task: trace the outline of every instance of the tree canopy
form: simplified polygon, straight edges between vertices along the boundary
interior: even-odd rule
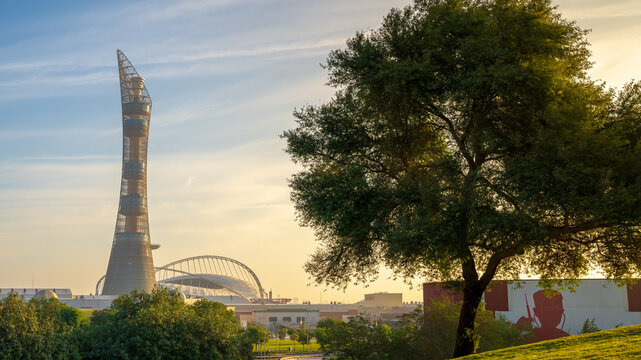
[[[425,316],[422,309],[416,309],[413,313],[405,314],[397,321],[391,322],[389,326],[385,324],[374,324],[357,315],[346,322],[329,318],[319,320],[314,335],[322,350],[326,355],[339,360],[381,359],[390,360],[423,360],[428,359],[433,360],[450,358],[455,343],[457,319],[461,303],[452,304],[448,301],[435,301],[425,306]],[[495,317],[492,311],[481,310],[476,319],[478,330],[475,335],[476,350],[480,352],[525,344],[525,339],[513,324],[500,315]]]
[[[102,311],[94,311],[90,321],[79,321],[79,311],[64,304],[55,299],[32,299],[27,303],[13,292],[0,301],[0,358],[5,359],[212,359],[252,359],[250,339],[231,310],[221,303],[200,300],[191,305],[185,303],[177,293],[166,289],[154,289],[151,293],[135,292],[121,296],[114,300],[110,308]]]
[[[28,302],[24,302],[17,293],[13,292],[0,301],[0,358],[7,359],[80,359],[80,353],[74,341],[72,332],[78,324],[79,315],[77,310],[66,306],[55,299],[39,299],[35,298]]]
[[[270,336],[270,332],[262,326],[258,325],[251,324],[247,326],[246,332],[246,336],[248,340],[251,344],[256,344],[254,345],[265,343],[269,340]]]
[[[292,197],[301,223],[314,229],[321,245],[304,267],[317,282],[340,286],[374,278],[381,262],[406,278],[419,276],[430,280],[460,282],[464,297],[454,355],[472,353],[474,318],[484,290],[495,277],[514,279],[525,273],[547,280],[580,278],[597,267],[609,278],[624,279],[640,274],[641,264],[639,229],[641,222],[641,159],[639,145],[641,130],[641,85],[632,82],[617,92],[589,78],[590,53],[583,29],[563,18],[549,0],[416,0],[412,6],[391,10],[379,29],[358,33],[347,41],[346,48],[332,51],[327,61],[329,84],[337,89],[334,98],[324,105],[303,107],[295,112],[297,127],[284,133],[290,157],[304,168],[291,179]]]
[[[251,358],[251,346],[233,312],[221,303],[200,300],[192,305],[185,304],[178,293],[162,289],[155,289],[150,293],[136,291],[116,298],[108,310],[95,312],[91,320],[91,326],[86,327],[78,336],[83,340],[82,350],[84,359],[179,359],[190,358],[205,359],[240,359]]]

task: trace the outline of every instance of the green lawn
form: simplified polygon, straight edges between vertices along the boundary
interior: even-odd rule
[[[568,337],[521,346],[502,349],[469,356],[461,359],[582,359],[606,359],[614,358],[618,360],[629,359],[641,359],[641,325],[624,327],[593,333]]]
[[[302,351],[319,352],[320,345],[313,341],[309,345],[305,345],[303,350],[303,346],[300,343],[289,340],[279,340],[270,339],[266,344],[262,344],[258,346],[254,346],[254,352],[268,351],[276,353],[280,353],[289,352],[288,350],[291,346],[291,352],[304,352]]]
[[[88,321],[89,321],[90,317],[91,317],[94,310],[92,309],[78,309],[80,313],[80,315],[79,319],[81,322],[85,320]]]

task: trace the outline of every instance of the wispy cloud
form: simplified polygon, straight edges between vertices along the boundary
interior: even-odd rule
[[[319,50],[318,55],[325,55],[331,49],[343,46],[345,38],[329,38],[311,42],[278,43],[258,46],[251,48],[240,47],[221,50],[189,51],[180,51],[170,55],[156,58],[145,62],[135,63],[139,68],[148,66],[152,69],[145,75],[160,79],[169,79],[195,75],[202,76],[226,73],[230,71],[245,71],[249,68],[256,66],[264,66],[265,59],[253,63],[246,61],[242,64],[207,64],[203,62],[219,59],[242,58],[253,58],[282,53],[288,53],[287,59],[291,60],[294,55],[310,57],[309,50]],[[0,65],[0,74],[4,73],[11,74],[15,79],[0,81],[0,87],[18,87],[54,84],[58,87],[86,85],[101,83],[114,82],[116,71],[114,64],[110,64],[110,69],[105,69],[105,65],[82,64],[82,59],[78,59],[79,64],[62,61],[55,63],[34,62],[30,63],[12,63]],[[16,76],[23,72],[26,76]],[[71,73],[72,68],[75,72]]]
[[[609,1],[605,2],[601,0],[559,0],[555,2],[559,5],[560,9],[572,19],[582,20],[591,19],[611,19],[635,17],[641,16],[641,9],[637,0],[627,0]]]
[[[173,54],[161,60],[151,60],[148,64],[162,64],[186,62],[198,62],[204,60],[241,57],[251,57],[277,53],[282,52],[292,52],[304,50],[319,49],[323,49],[339,47],[345,44],[345,38],[328,38],[315,41],[283,42],[257,46],[252,48],[241,47],[224,50],[209,50],[195,53],[191,52],[183,54]]]
[[[81,293],[92,292],[96,280],[104,272],[112,239],[120,184],[121,147],[118,81],[114,49],[123,49],[147,81],[154,103],[150,140],[148,189],[152,238],[164,246],[153,254],[158,265],[183,257],[208,253],[234,257],[250,265],[267,285],[283,295],[311,299],[316,290],[305,287],[308,281],[301,265],[315,246],[312,231],[297,225],[286,179],[297,169],[282,150],[284,145],[277,135],[292,124],[291,110],[296,106],[326,101],[333,91],[325,87],[326,72],[319,67],[331,49],[344,46],[345,39],[360,30],[376,27],[390,7],[405,5],[412,0],[277,0],[149,1],[86,2],[72,6],[57,4],[60,13],[30,12],[27,5],[17,2],[16,21],[24,25],[0,33],[0,175],[0,285],[25,286],[35,274],[36,286],[65,286]],[[403,285],[382,281],[375,290],[406,291]],[[333,299],[358,301],[363,291],[359,287],[355,294]],[[79,252],[82,257],[68,257]]]
[[[183,17],[187,17],[195,15],[201,15],[205,12],[209,12],[230,6],[238,6],[254,2],[256,1],[230,0],[191,0],[178,2],[172,1],[165,1],[162,5],[155,1],[150,1],[140,4],[129,5],[128,13],[132,10],[144,11],[146,17],[155,21],[168,21]]]

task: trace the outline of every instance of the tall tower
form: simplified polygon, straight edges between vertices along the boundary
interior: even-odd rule
[[[155,286],[155,279],[148,222],[147,199],[147,158],[148,136],[152,102],[143,81],[123,52],[117,49],[117,55],[121,94],[123,131],[123,156],[120,198],[114,238],[102,293],[104,295],[118,295],[130,292],[135,289],[149,291]]]

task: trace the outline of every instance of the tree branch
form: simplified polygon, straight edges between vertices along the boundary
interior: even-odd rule
[[[449,118],[439,111],[439,110],[436,106],[432,104],[428,104],[428,109],[429,107],[431,113],[439,118],[445,122],[452,137],[457,144],[463,156],[467,161],[470,168],[476,168],[476,164],[473,157],[469,152],[466,147],[464,142],[458,134],[453,122]]]
[[[502,260],[515,255],[519,253],[520,246],[514,246],[501,251],[499,251],[494,253],[490,258],[483,274],[480,280],[481,283],[484,288],[488,285],[493,278]]]

